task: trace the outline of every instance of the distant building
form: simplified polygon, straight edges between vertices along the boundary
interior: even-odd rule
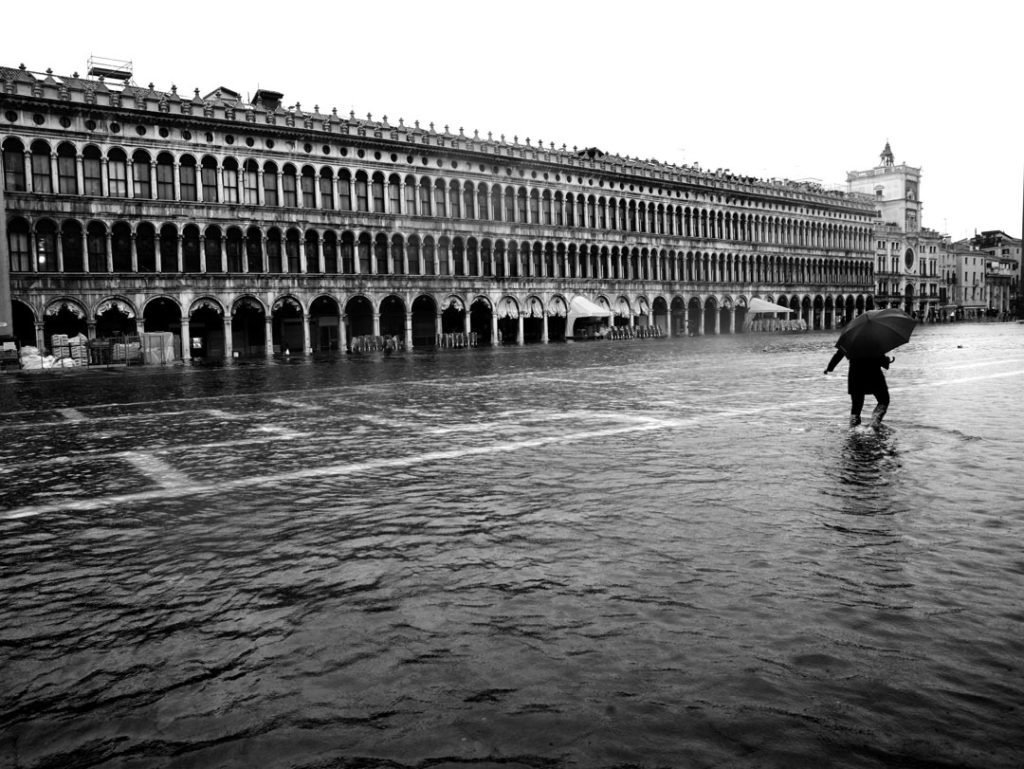
[[[0,66],[0,122],[7,234],[0,255],[10,274],[13,327],[22,342],[47,347],[52,335],[85,334],[89,339],[156,330],[176,335],[183,356],[216,358],[353,347],[354,341],[387,337],[419,348],[461,338],[492,345],[586,337],[603,323],[672,335],[732,333],[741,330],[749,301],[755,296],[788,306],[812,328],[830,328],[873,305],[877,198],[806,183],[755,178],[513,137],[444,127],[288,105],[281,93],[262,88],[251,100],[224,86],[201,96],[134,85],[130,64],[94,61],[86,78]],[[918,280],[920,259],[909,259]]]
[[[985,317],[988,306],[986,275],[989,256],[978,248],[969,238],[948,244],[941,268],[944,293],[942,309],[947,319],[951,318],[959,320],[978,320]]]
[[[874,231],[875,285],[875,305],[882,307],[901,307],[907,312],[925,320],[938,319],[941,303],[939,265],[948,241],[941,233],[922,227],[922,202],[920,196],[921,169],[902,164],[896,165],[890,145],[886,141],[878,166],[866,171],[850,171],[847,176],[848,191],[872,196],[879,216]]]
[[[1020,283],[1022,263],[1022,244],[1021,239],[1013,237],[1000,230],[984,231],[971,239],[974,246],[989,255],[986,271],[986,283],[989,315],[1000,316],[1007,314],[1020,316]]]

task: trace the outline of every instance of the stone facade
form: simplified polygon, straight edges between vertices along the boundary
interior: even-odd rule
[[[355,339],[390,339],[409,347],[444,343],[517,344],[586,337],[607,323],[666,335],[740,331],[749,300],[757,296],[789,306],[813,328],[827,328],[873,305],[876,215],[873,197],[799,182],[764,180],[520,139],[452,129],[285,106],[280,93],[263,89],[250,102],[224,86],[204,96],[157,91],[120,78],[65,77],[0,66],[0,122],[8,235],[0,246],[10,275],[12,323],[19,338],[45,347],[51,334],[80,332],[92,337],[166,330],[178,335],[182,355],[213,357],[352,348]],[[603,309],[586,316],[574,310],[577,296]]]

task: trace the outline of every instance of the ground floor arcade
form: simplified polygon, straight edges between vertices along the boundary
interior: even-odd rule
[[[807,329],[833,329],[873,305],[869,294],[740,293],[647,293],[598,291],[590,294],[492,289],[484,291],[458,290],[451,291],[365,290],[346,293],[325,291],[139,291],[15,294],[13,302],[14,332],[20,343],[47,350],[54,335],[85,336],[88,340],[138,336],[146,332],[170,332],[181,358],[240,358],[288,353],[294,355],[333,350],[355,352],[370,349],[409,349],[423,347],[545,343],[608,337],[608,331],[622,330],[610,336],[687,336],[741,333],[750,328],[774,328],[769,324],[748,324],[748,302],[756,296],[791,309],[773,316],[781,320],[800,320]]]

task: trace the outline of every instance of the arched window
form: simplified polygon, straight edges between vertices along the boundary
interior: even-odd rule
[[[183,230],[182,247],[183,272],[192,273],[199,273],[201,269],[200,251],[201,247],[200,229],[195,224],[190,224],[185,226]]]
[[[259,193],[259,168],[257,163],[254,159],[249,159],[244,162],[243,181],[243,200],[245,205],[256,206],[260,204]]]
[[[372,257],[371,253],[372,245],[371,239],[369,233],[362,233],[357,244],[358,270],[359,274],[372,274]]]
[[[281,181],[282,199],[282,205],[285,207],[290,207],[294,208],[298,205],[296,171],[295,167],[290,164],[284,164],[282,171]]]
[[[339,209],[342,211],[352,211],[352,195],[351,176],[349,170],[343,169],[338,173]]]
[[[32,145],[31,162],[33,191],[37,193],[53,193],[51,170],[51,157],[49,144],[42,141],[35,141]]]
[[[90,272],[98,273],[107,272],[107,234],[105,226],[100,222],[92,221],[87,228],[87,245],[89,268]]]
[[[261,273],[265,271],[263,260],[263,237],[259,228],[255,226],[250,226],[246,231],[245,241],[246,263],[246,270],[250,273]]]
[[[443,218],[447,216],[446,198],[445,193],[445,188],[443,180],[439,179],[435,182],[434,193],[434,202],[435,206],[434,215]]]
[[[113,225],[111,232],[112,258],[114,272],[120,272],[124,273],[132,271],[132,233],[129,225],[124,222],[118,222]]]
[[[412,215],[416,215],[417,211],[416,201],[417,203],[418,188],[414,177],[410,175],[405,178],[405,191],[404,210],[406,214]]]
[[[434,241],[430,236],[424,239],[423,250],[423,274],[428,275],[436,275],[436,265]]]
[[[373,213],[384,213],[385,209],[385,200],[384,179],[382,174],[378,172],[373,175],[372,181]]]
[[[530,222],[534,224],[540,224],[540,217],[539,194],[538,190],[534,189],[530,194],[529,204],[530,212]]]
[[[154,226],[148,222],[141,222],[136,229],[136,242],[137,268],[139,273],[154,273],[156,269],[156,232]],[[67,261],[65,257],[65,269],[67,269]]]
[[[518,221],[525,224],[529,222],[529,216],[527,192],[525,188],[520,188],[517,195],[518,205]]]
[[[169,153],[163,152],[158,155],[156,172],[157,182],[157,197],[161,200],[175,200],[173,159]],[[88,180],[86,183],[87,194],[95,194],[88,192]]]
[[[183,201],[198,201],[197,167],[195,158],[190,155],[183,155],[179,162],[179,173],[180,199]]]
[[[409,240],[406,251],[406,257],[409,275],[421,275],[420,246],[420,242],[418,236],[413,235]]]
[[[243,235],[240,227],[228,227],[225,244],[226,248],[226,271],[233,273],[238,273],[242,272],[243,259]],[[211,269],[208,263],[207,268]]]
[[[287,268],[287,272],[291,274],[297,274],[301,272],[300,246],[300,234],[298,230],[294,228],[289,228],[287,232],[285,244],[285,249]]]
[[[425,216],[430,216],[432,211],[431,188],[430,180],[425,178],[420,182],[419,209],[419,214]]]
[[[516,222],[515,203],[515,190],[511,187],[506,187],[505,194],[504,217],[505,221],[512,223]]]
[[[316,177],[314,169],[310,166],[303,167],[300,181],[303,207],[313,209],[316,207]]]
[[[223,187],[223,195],[225,203],[235,204],[239,202],[238,181],[238,162],[233,158],[228,158],[223,161],[222,167]]]
[[[267,234],[267,272],[272,273],[281,273],[283,270],[281,232],[277,227],[271,227]]]
[[[491,188],[491,218],[496,221],[503,221],[503,195],[500,186],[497,185]]]
[[[335,208],[334,197],[334,179],[332,170],[328,167],[320,171],[319,179],[321,208],[327,210],[331,210]]]
[[[109,151],[108,156],[108,195],[112,197],[118,197],[123,198],[128,196],[127,179],[127,157],[124,151],[118,148],[114,148]]]
[[[216,226],[210,226],[205,229],[204,238],[205,271],[211,273],[222,272],[222,237],[220,228]]]
[[[322,244],[322,250],[324,266],[324,272],[328,274],[338,274],[339,270],[337,236],[335,232],[330,230],[324,233]]]
[[[30,230],[27,221],[22,218],[16,218],[8,224],[8,244],[10,259],[10,271],[15,272],[28,272],[32,270],[32,257],[29,234]]]
[[[204,202],[218,202],[217,165],[216,159],[208,155],[203,157],[201,167],[202,198]]]
[[[133,154],[132,158],[133,168],[133,194],[135,198],[146,199],[152,199],[151,168],[149,154],[143,150],[136,150]]]
[[[99,149],[92,144],[83,150],[83,178],[84,194],[91,196],[103,196],[103,189],[101,155]]]
[[[483,184],[478,186],[477,195],[477,218],[482,219],[487,219],[488,205],[488,192],[487,185]]]
[[[58,179],[58,190],[60,194],[77,194],[78,190],[76,166],[76,153],[74,148],[70,143],[64,142],[58,148],[57,157]]]
[[[355,252],[354,237],[353,233],[347,231],[342,233],[340,252],[341,260],[341,269],[343,274],[353,274],[356,272],[355,259]]]
[[[356,175],[355,182],[356,204],[356,211],[361,212],[369,212],[369,183],[365,172],[359,171]]]
[[[451,218],[461,218],[461,208],[459,183],[456,181],[452,181],[449,188],[450,214]]]
[[[476,218],[474,208],[474,188],[472,182],[468,182],[464,185],[463,192],[464,216],[468,219]]]
[[[552,199],[550,190],[545,190],[542,199],[542,223],[549,226],[553,224],[552,207]]]
[[[279,205],[278,185],[278,168],[275,162],[267,161],[263,167],[263,204],[267,206],[273,206],[275,207]]]
[[[161,264],[161,272],[166,273],[175,273],[180,271],[179,266],[179,258],[178,254],[179,242],[177,228],[172,224],[166,224],[161,227],[159,244]]]
[[[317,231],[311,229],[306,232],[304,242],[304,253],[306,264],[306,272],[311,273],[321,273],[319,253],[319,236]]]
[[[66,220],[61,227],[61,242],[63,254],[63,269],[64,273],[75,272],[83,272],[84,268],[82,227],[77,220]]]
[[[58,270],[57,249],[57,231],[55,223],[49,219],[44,219],[36,223],[36,255],[37,271],[42,272],[54,272]]]
[[[400,178],[393,173],[388,180],[388,213],[396,215],[402,213],[401,186]]]
[[[26,190],[24,146],[19,139],[9,138],[3,142],[2,151],[5,190],[10,192]]]

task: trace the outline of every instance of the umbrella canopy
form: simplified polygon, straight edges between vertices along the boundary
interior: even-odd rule
[[[836,344],[850,358],[868,358],[881,356],[908,341],[916,324],[915,320],[904,311],[894,308],[867,311],[853,319],[842,332]]]
[[[748,312],[752,314],[759,313],[779,313],[784,312],[788,313],[792,312],[791,308],[781,305],[769,302],[755,297],[750,300],[748,306]]]

